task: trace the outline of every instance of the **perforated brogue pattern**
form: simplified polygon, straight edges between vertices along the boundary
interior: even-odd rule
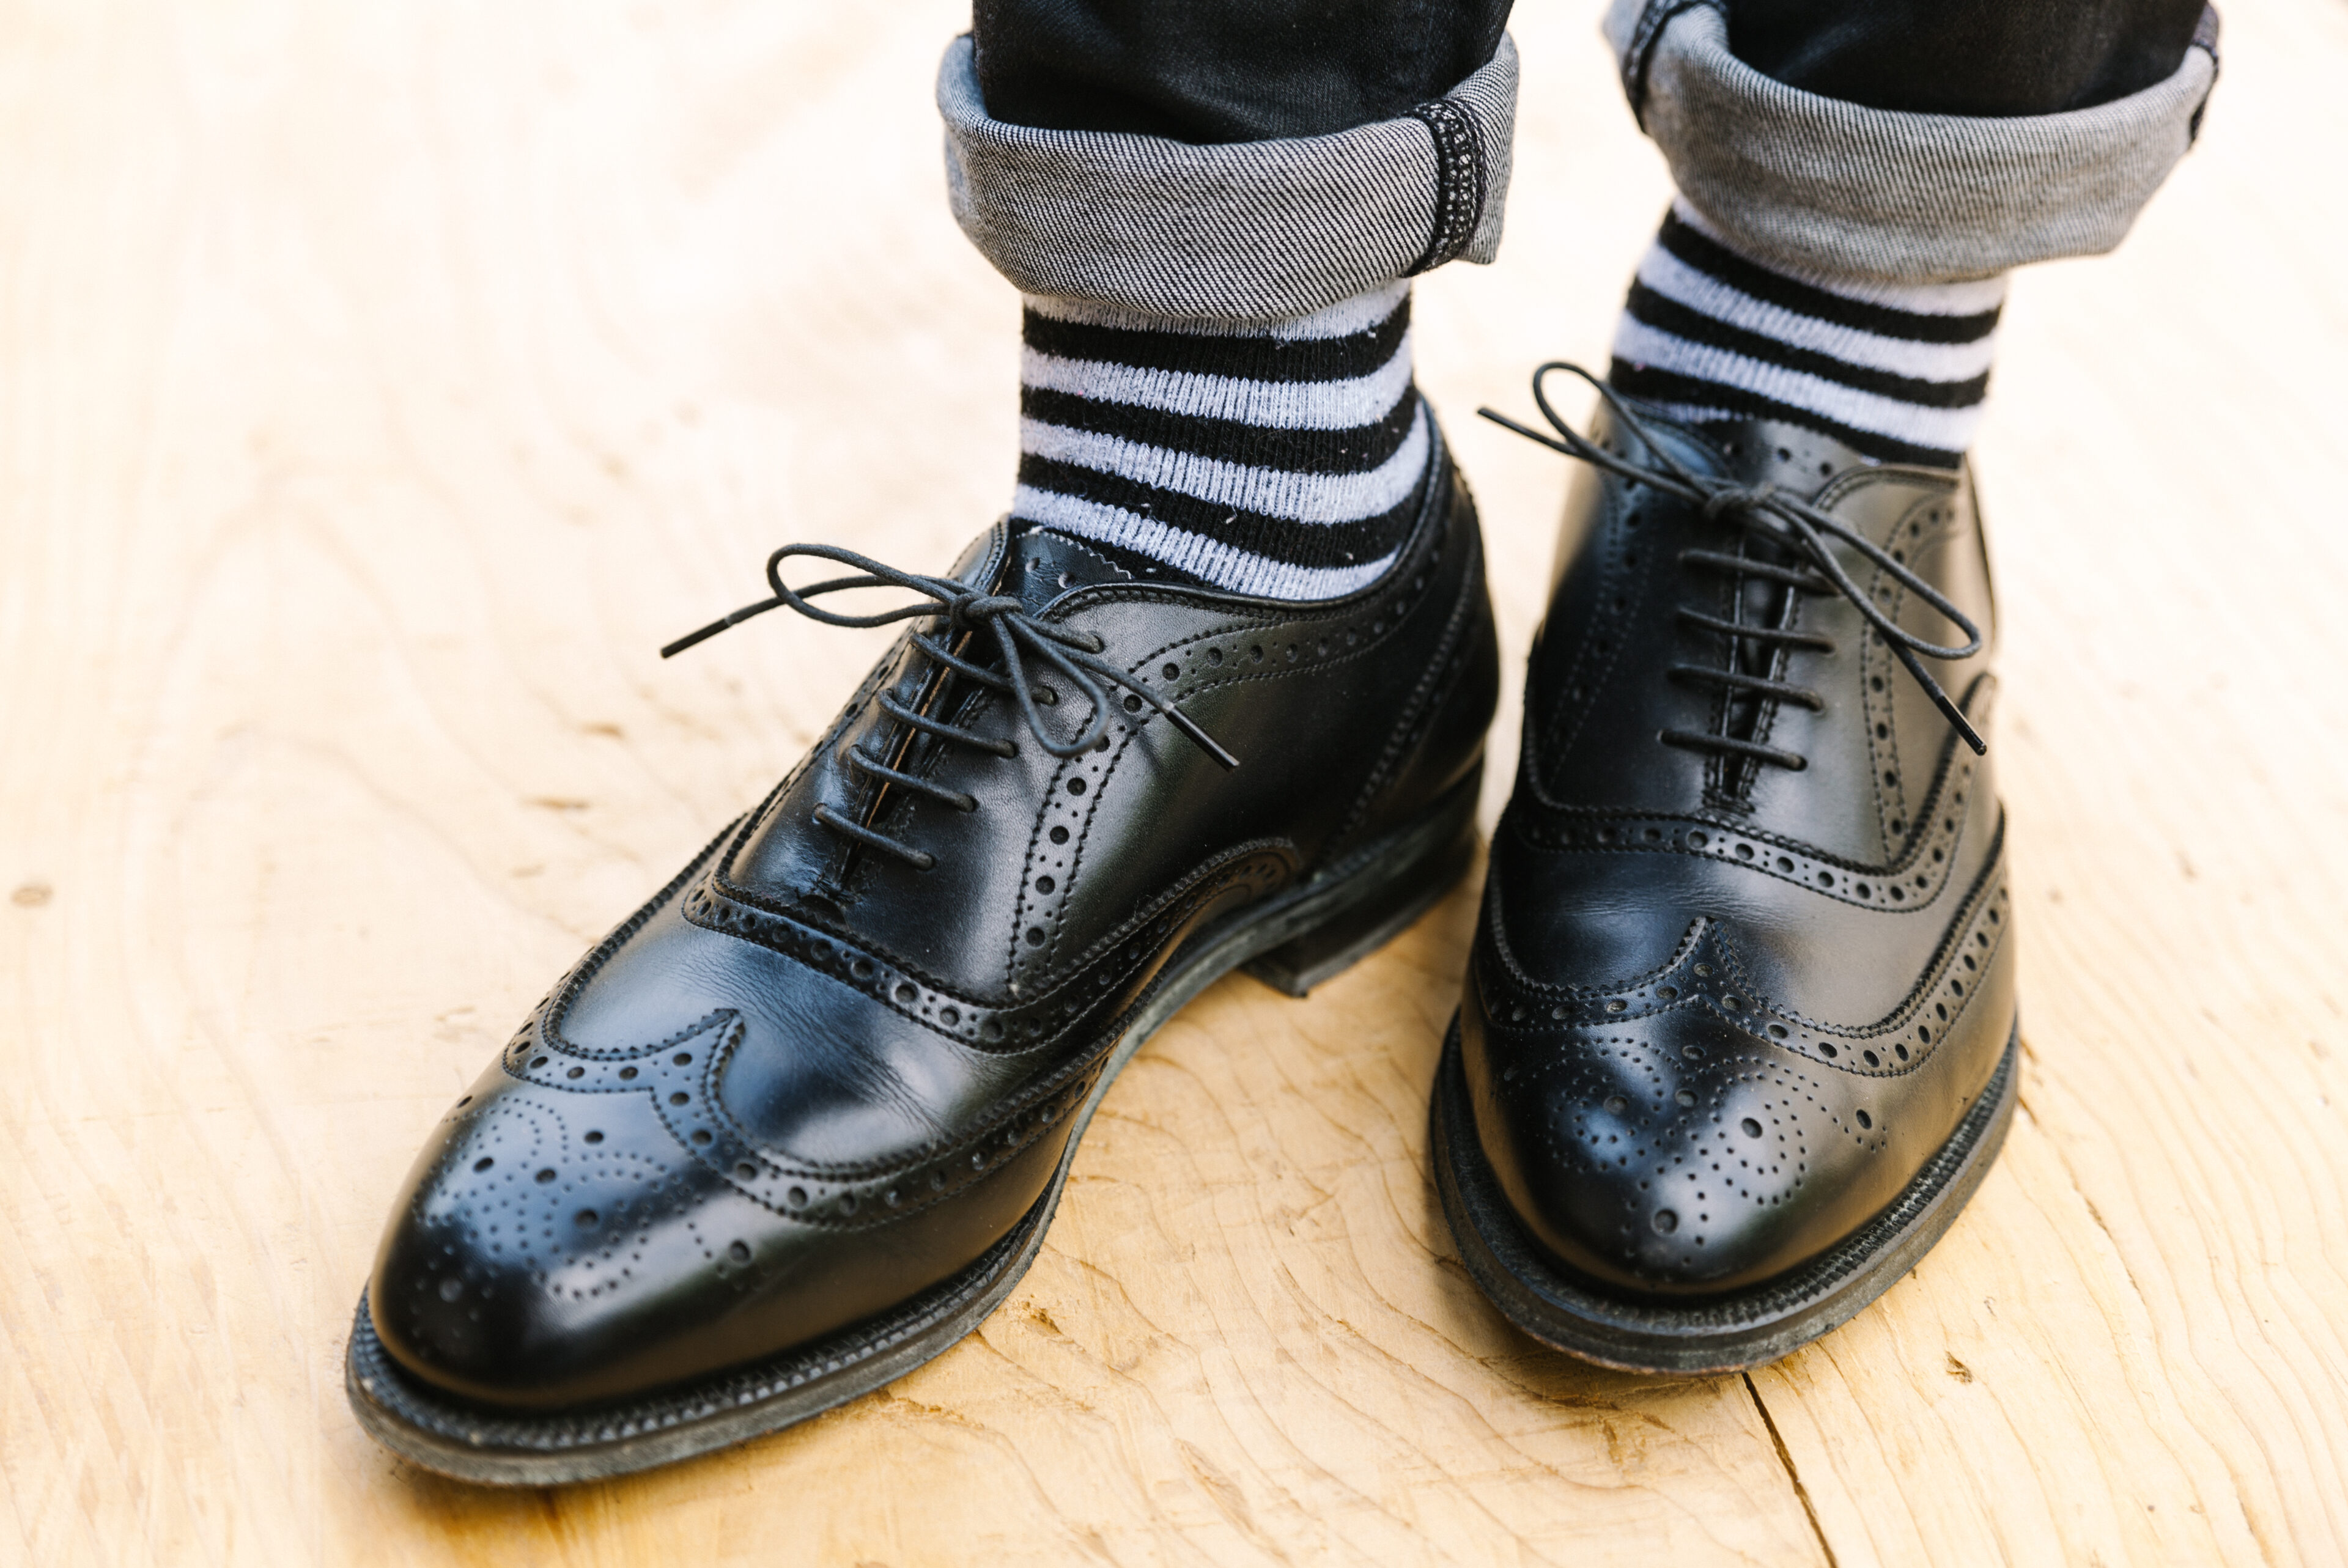
[[[1546,1167],[1569,1178],[1602,1178],[1622,1196],[1615,1229],[1619,1255],[1644,1277],[1702,1277],[1707,1240],[1743,1213],[1791,1203],[1832,1153],[1876,1156],[1887,1150],[1902,1097],[1854,1092],[1854,1081],[1892,1081],[1921,1070],[1960,1022],[2007,930],[2010,894],[2001,873],[1981,890],[1927,976],[1892,1015],[1870,1026],[1840,1025],[1808,1019],[1762,996],[1717,922],[1699,918],[1670,962],[1613,989],[1532,986],[1515,975],[1495,983],[1495,965],[1478,964],[1488,1063],[1510,1101],[1548,1108],[1546,1119],[1528,1131],[1540,1143]],[[1716,1028],[1660,1033],[1639,1025],[1694,1010]]]
[[[1056,1128],[1097,1081],[1103,1061],[1097,1054],[1066,1062],[1004,1104],[984,1125],[925,1150],[914,1160],[828,1165],[786,1160],[753,1143],[726,1109],[719,1091],[727,1060],[745,1037],[738,1013],[723,1008],[658,1040],[624,1049],[586,1048],[562,1037],[558,1020],[583,981],[573,979],[537,1007],[507,1046],[502,1063],[509,1075],[558,1095],[645,1095],[680,1151],[724,1182],[772,1211],[799,1223],[854,1228],[888,1222],[951,1198]],[[1070,1034],[1103,1035],[1103,1015],[1124,1011],[1148,989],[1137,984],[1198,914],[1234,894],[1253,901],[1289,879],[1293,862],[1281,852],[1260,850],[1191,880],[1154,913],[1128,928],[1127,942],[1052,995],[1012,1009],[986,1009],[918,982],[905,971],[782,917],[744,908],[696,884],[686,904],[700,897],[704,923],[804,959],[880,1005],[971,1044],[995,1038],[1054,1043]],[[644,915],[621,929],[640,929]]]
[[[1579,1280],[1555,1272],[1551,1263],[1517,1232],[1482,1232],[1518,1277],[1539,1279],[1545,1295],[1579,1301],[1606,1322],[1684,1333],[1693,1327],[1724,1328],[1777,1320],[1791,1306],[1828,1298],[1945,1198],[1951,1184],[1978,1155],[1983,1139],[1999,1137],[2000,1111],[2010,1104],[2018,1047],[2010,1041],[1980,1091],[1965,1098],[1966,1110],[1951,1137],[1928,1160],[1893,1202],[1837,1243],[1785,1275],[1751,1287],[1700,1297],[1645,1301],[1589,1293]],[[1683,1277],[1697,1255],[1691,1238],[1673,1258],[1668,1246],[1657,1249]],[[1675,1210],[1668,1229],[1648,1223],[1648,1230],[1657,1237],[1676,1236],[1685,1218]],[[1489,1183],[1471,1166],[1461,1168],[1464,1180]],[[1640,1232],[1635,1210],[1623,1222],[1635,1238]],[[1447,1050],[1457,1050],[1457,1023]],[[1639,1271],[1653,1278],[1663,1271],[1652,1268]]]
[[[2011,896],[2000,856],[1992,859],[1996,870],[1971,897],[1932,962],[1900,1006],[1879,1021],[1848,1023],[1811,1019],[1765,996],[1716,920],[1699,917],[1673,960],[1651,974],[1612,988],[1546,984],[1530,979],[1509,952],[1497,913],[1497,893],[1488,896],[1486,920],[1490,953],[1499,963],[1478,962],[1473,968],[1496,1043],[1538,1050],[1546,1040],[1567,1046],[1583,1030],[1654,1019],[1673,1011],[1699,1009],[1732,1032],[1761,1045],[1800,1055],[1845,1074],[1890,1078],[1914,1071],[1949,1036],[2008,932]]]
[[[1756,833],[1716,818],[1557,810],[1513,812],[1507,828],[1532,846],[1551,851],[1694,854],[1809,888],[1843,902],[1886,910],[1921,910],[1937,899],[1953,872],[1978,761],[1972,754],[1952,748],[1903,857],[1897,865],[1867,868],[1770,834]]]
[[[507,1050],[507,1071],[541,1088],[582,1096],[639,1094],[646,1096],[679,1148],[729,1184],[769,1210],[803,1224],[854,1226],[886,1222],[952,1197],[1048,1132],[1080,1102],[1098,1076],[1098,1061],[1073,1063],[1012,1102],[984,1128],[913,1161],[828,1169],[780,1160],[756,1145],[725,1108],[719,1091],[727,1061],[745,1037],[739,1016],[731,1009],[716,1011],[685,1034],[621,1055],[582,1060],[551,1040],[542,1013],[535,1015]]]
[[[886,1352],[917,1336],[926,1326],[966,1309],[984,1293],[1006,1255],[1015,1252],[1025,1238],[1019,1228],[996,1242],[972,1267],[916,1296],[881,1321],[851,1328],[816,1346],[790,1349],[693,1388],[663,1391],[612,1406],[546,1416],[510,1417],[442,1399],[417,1383],[386,1351],[369,1320],[370,1301],[361,1298],[351,1339],[351,1375],[362,1390],[425,1430],[479,1448],[551,1453],[612,1444],[767,1402]]]
[[[1616,1232],[1622,1253],[1670,1273],[1701,1272],[1709,1233],[1735,1206],[1766,1209],[1793,1200],[1830,1139],[1849,1139],[1869,1153],[1881,1152],[1883,1136],[1844,1118],[1834,1105],[1835,1087],[1807,1065],[1758,1047],[1714,1049],[1695,1065],[1636,1037],[1601,1035],[1585,1039],[1578,1050],[1511,1064],[1501,1075],[1513,1090],[1557,1109],[1541,1132],[1550,1168],[1573,1174],[1612,1177],[1623,1195]]]
[[[788,918],[726,898],[702,872],[736,830],[728,829],[653,900],[607,937],[530,1015],[503,1052],[503,1069],[513,1077],[564,1095],[629,1093],[647,1095],[681,1152],[755,1202],[800,1223],[855,1227],[880,1224],[949,1199],[1052,1130],[1097,1081],[1099,1061],[1084,1058],[1063,1065],[1007,1103],[988,1124],[905,1161],[832,1166],[782,1160],[754,1143],[726,1112],[717,1092],[726,1059],[743,1038],[739,1017],[731,1009],[719,1009],[657,1040],[624,1048],[589,1048],[561,1035],[560,1019],[598,970],[685,885],[682,913],[697,925],[755,941],[857,990],[871,1001],[970,1046],[1037,1050],[1089,1032],[1136,1000],[1138,980],[1200,912],[1235,894],[1252,901],[1289,880],[1294,857],[1279,846],[1261,846],[1193,877],[1122,929],[1097,963],[1046,995],[1010,1008],[991,1008],[933,987],[902,968]]]
[[[1432,548],[1410,577],[1354,603],[1282,620],[1237,620],[1164,643],[1128,666],[1171,704],[1187,704],[1217,689],[1312,674],[1360,660],[1399,633],[1426,603],[1438,576]],[[1022,888],[1007,943],[1007,984],[1014,994],[1048,981],[1069,958],[1062,950],[1063,917],[1081,868],[1082,855],[1104,788],[1127,754],[1131,740],[1157,717],[1139,698],[1128,693],[1120,700],[1124,714],[1091,752],[1068,761],[1056,772],[1037,811]],[[1365,798],[1385,777],[1375,773]],[[1462,593],[1461,605],[1472,605],[1473,595]],[[1078,605],[1091,589],[1070,598]]]
[[[1584,723],[1610,689],[1633,615],[1653,613],[1652,572],[1669,563],[1670,552],[1644,540],[1655,507],[1682,507],[1636,482],[1605,479],[1572,569],[1596,577],[1586,598],[1574,603],[1571,651],[1560,673],[1538,677],[1538,689],[1528,692],[1519,798],[1555,809],[1572,809],[1556,794],[1552,765],[1570,753]],[[1921,492],[1913,502],[1891,517],[1880,540],[1900,559],[1916,551],[1928,530],[1961,520],[1952,497],[1959,489],[1953,479],[1909,469],[1846,467],[1828,460],[1818,469],[1829,480],[1813,500],[1829,511],[1856,496],[1890,487]],[[1715,755],[1705,763],[1706,803],[1729,813],[1744,809],[1752,772]],[[1767,744],[1775,729],[1777,703],[1764,702],[1753,738]],[[1717,613],[1732,612],[1734,590],[1725,580],[1715,587]],[[1617,453],[1630,446],[1616,431],[1597,440],[1602,449]],[[1791,651],[1780,649],[1770,678],[1786,680]],[[1715,694],[1710,722],[1717,726],[1725,692]],[[1862,639],[1869,655],[1890,656],[1870,636]],[[1806,610],[1798,602],[1789,609],[1790,625],[1797,625]],[[1559,635],[1559,627],[1545,622],[1540,637]],[[1795,460],[1797,453],[1780,447],[1780,463]],[[1797,455],[1805,462],[1816,459],[1815,450]],[[1870,731],[1879,717],[1869,708]]]
[[[517,1274],[557,1296],[582,1301],[622,1290],[632,1281],[656,1224],[694,1225],[687,1184],[678,1170],[646,1153],[613,1143],[593,1125],[575,1129],[562,1106],[543,1096],[501,1093],[477,1107],[469,1094],[449,1113],[457,1126],[426,1180],[417,1189],[416,1217],[430,1234],[453,1234],[467,1242],[462,1252],[448,1246],[426,1248],[404,1298],[386,1300],[382,1307],[406,1319],[412,1339],[462,1357],[464,1339]],[[723,1273],[730,1259],[703,1237],[705,1259]]]
[[[784,915],[749,904],[711,883],[695,884],[685,896],[681,913],[695,926],[755,942],[859,992],[880,1007],[972,1048],[1015,1050],[1047,1048],[1085,1031],[1132,1000],[1132,983],[1148,970],[1200,911],[1233,895],[1251,899],[1265,897],[1291,880],[1296,870],[1294,853],[1283,845],[1237,845],[1231,859],[1205,868],[1167,892],[1156,905],[1099,939],[1083,965],[1061,978],[1049,990],[1001,1006],[942,987],[905,964]]]
[[[1897,722],[1896,682],[1908,678],[1890,647],[1879,635],[1862,639],[1860,688],[1879,824],[1888,857],[1897,854],[1911,829],[1905,804],[1900,727]],[[1941,540],[1960,519],[1959,509],[1947,495],[1923,497],[1894,521],[1884,540],[1895,560],[1904,565]],[[1869,594],[1896,620],[1909,593],[1888,571],[1878,566],[1868,585]],[[1919,822],[1931,822],[1933,803],[1928,800],[1918,815]],[[1934,743],[1945,743],[1945,736],[1935,728]]]

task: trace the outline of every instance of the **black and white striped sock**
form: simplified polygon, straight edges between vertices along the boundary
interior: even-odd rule
[[[1653,403],[1691,422],[1756,416],[1785,420],[1830,434],[1865,455],[1887,461],[1955,466],[1971,443],[1983,405],[2005,278],[1933,285],[1889,285],[1818,276],[1794,276],[1738,255],[1684,203],[1676,203],[1639,268],[1615,339],[1610,381],[1618,390]]]
[[[1433,425],[1412,380],[1408,282],[1399,282],[1300,318],[1269,324],[1178,323],[1031,297],[1025,311],[1020,466],[1012,513],[1018,523],[1066,534],[1137,557],[1140,571],[1164,569],[1228,590],[1292,600],[1351,593],[1381,575],[1409,532],[1426,482]]]

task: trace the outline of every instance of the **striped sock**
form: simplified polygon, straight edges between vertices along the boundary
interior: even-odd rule
[[[1085,538],[1143,574],[1288,600],[1337,597],[1372,582],[1390,563],[1409,532],[1426,484],[1433,425],[1412,380],[1408,282],[1399,282],[1300,318],[1268,324],[1179,323],[1031,297],[1025,310],[1020,463],[1013,510],[1015,522]]]
[[[1954,467],[1970,444],[1981,416],[2006,279],[1931,285],[1887,285],[1811,275],[1797,278],[1735,253],[1685,203],[1676,203],[1639,268],[1615,339],[1610,381],[1618,390],[1661,405],[1690,423],[1753,416],[1788,421],[1831,435],[1861,453],[1886,461]]]

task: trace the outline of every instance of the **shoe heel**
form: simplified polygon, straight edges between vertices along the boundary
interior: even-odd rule
[[[1363,959],[1405,929],[1448,892],[1472,865],[1477,843],[1475,814],[1481,772],[1480,764],[1422,819],[1393,835],[1377,852],[1333,887],[1305,928],[1244,964],[1245,971],[1274,989],[1297,999]]]

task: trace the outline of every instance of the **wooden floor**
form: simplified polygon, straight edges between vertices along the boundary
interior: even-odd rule
[[[2225,76],[2199,149],[2116,258],[2041,268],[2017,284],[1980,457],[2007,618],[2000,735],[2026,939],[2024,1103],[2003,1162],[1942,1246],[1850,1327],[1749,1378],[1641,1379],[1574,1364],[1504,1327],[1458,1267],[1424,1173],[1424,1101],[1472,922],[1472,888],[1306,1004],[1230,979],[1166,1029],[1109,1096],[1039,1264],[977,1337],[878,1396],[727,1455],[606,1486],[499,1495],[400,1466],[357,1432],[340,1388],[344,1335],[393,1190],[428,1127],[550,980],[798,754],[876,647],[782,616],[664,666],[659,643],[749,597],[773,543],[835,538],[917,569],[942,564],[1009,494],[1016,306],[947,218],[930,83],[954,0],[319,5],[304,0],[24,0],[0,10],[0,1552],[29,1563],[910,1563],[2340,1562],[2348,1528],[2348,10],[2336,0],[2229,0]],[[1419,362],[1485,503],[1512,660],[1539,614],[1560,465],[1469,417],[1552,353],[1595,357],[1667,186],[1615,94],[1588,0],[1521,14],[1527,89],[1505,258],[1423,285]],[[1494,812],[1514,753],[1512,706],[1495,734]]]

